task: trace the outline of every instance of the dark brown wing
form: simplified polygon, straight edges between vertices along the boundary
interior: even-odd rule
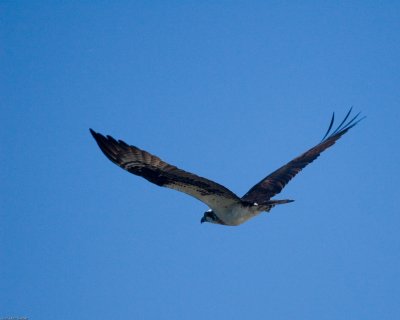
[[[106,137],[90,129],[91,133],[102,151],[111,161],[129,172],[142,177],[159,186],[166,187],[180,191],[190,195],[205,203],[212,208],[218,208],[231,205],[241,200],[232,192],[223,186],[215,182],[180,169],[163,161],[158,157],[136,147],[128,145],[124,142],[120,140],[117,141],[110,136]]]
[[[359,113],[346,123],[352,109],[350,109],[343,121],[340,124],[332,133],[330,133],[334,122],[334,113],[333,115],[328,129],[322,141],[317,145],[272,173],[251,188],[242,198],[242,200],[250,202],[256,202],[260,204],[267,201],[275,195],[281,192],[288,182],[305,167],[316,159],[325,150],[330,147],[343,135],[360,121],[364,118],[358,119]]]

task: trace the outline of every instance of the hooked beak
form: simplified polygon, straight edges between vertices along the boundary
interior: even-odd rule
[[[201,223],[207,222],[206,221],[206,220],[203,216],[201,219]]]

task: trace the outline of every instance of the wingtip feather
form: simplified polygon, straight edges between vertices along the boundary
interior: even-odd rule
[[[353,107],[351,107],[344,118],[341,122],[333,132],[330,132],[331,129],[333,125],[332,119],[328,130],[328,131],[324,136],[324,137],[321,142],[325,141],[337,135],[341,136],[365,118],[365,116],[359,119],[356,119],[360,116],[361,112],[358,112],[351,120],[347,121],[353,109]]]

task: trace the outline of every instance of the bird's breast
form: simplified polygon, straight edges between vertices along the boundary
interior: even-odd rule
[[[260,211],[257,207],[253,206],[243,206],[242,204],[238,204],[220,211],[215,212],[216,214],[226,225],[235,226],[239,225],[254,217],[260,213]]]

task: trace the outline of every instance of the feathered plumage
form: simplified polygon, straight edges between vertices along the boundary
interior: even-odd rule
[[[129,172],[142,177],[157,185],[177,190],[192,196],[208,205],[211,209],[204,214],[201,222],[209,222],[226,225],[238,225],[244,222],[263,211],[268,211],[276,205],[290,202],[294,200],[273,200],[272,197],[281,192],[288,182],[305,167],[317,158],[325,150],[330,147],[342,136],[364,118],[359,119],[359,113],[348,121],[352,109],[350,109],[346,116],[336,129],[332,131],[335,118],[333,114],[329,127],[321,142],[301,155],[267,176],[254,186],[241,198],[225,187],[213,181],[183,170],[169,164],[158,157],[136,147],[128,144],[121,140],[116,140],[110,136],[104,136],[90,129],[91,133],[102,151],[111,161]]]

